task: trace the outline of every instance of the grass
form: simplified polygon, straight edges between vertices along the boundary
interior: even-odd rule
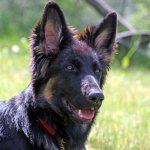
[[[105,100],[98,116],[90,134],[88,144],[89,150],[150,150],[150,116],[149,118],[150,112],[150,70],[141,68],[132,68],[126,71],[115,67],[109,73],[106,84],[104,90],[105,96]],[[25,88],[28,84],[30,80],[29,69],[29,56],[27,48],[27,41],[24,39],[9,38],[9,42],[5,38],[0,41],[0,91],[0,100],[8,99],[16,94]]]
[[[27,49],[27,43],[26,39],[21,39],[19,40],[13,37],[9,39],[9,43],[5,38],[1,40],[0,45],[0,86],[0,99],[7,99],[11,97],[12,96],[17,95],[15,94],[26,87],[29,82],[29,52]],[[17,49],[18,51],[15,50]]]
[[[149,74],[150,76],[150,71],[144,71],[144,73],[140,70],[134,70],[126,72],[119,70],[112,70],[109,75],[105,89],[105,96],[106,98],[100,111],[100,113],[97,118],[95,127],[92,131],[90,135],[90,144],[93,150],[98,150],[100,146],[100,150],[150,150],[150,142],[149,144],[150,138],[150,116],[149,118],[150,110],[150,92],[149,94],[150,84],[149,86],[150,81]]]

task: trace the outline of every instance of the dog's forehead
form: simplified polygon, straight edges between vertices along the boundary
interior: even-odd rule
[[[91,47],[89,46],[84,42],[80,41],[76,41],[72,46],[72,50],[76,53],[82,55],[90,55],[92,52],[93,51]]]
[[[72,60],[76,60],[80,61],[81,60],[83,62],[88,62],[90,63],[94,61],[94,62],[98,62],[98,56],[94,48],[90,47],[87,43],[83,41],[84,42],[80,41],[76,41],[72,43],[73,44],[68,47],[65,47],[67,48],[63,51],[62,52],[60,56],[63,60],[67,60],[71,61]]]

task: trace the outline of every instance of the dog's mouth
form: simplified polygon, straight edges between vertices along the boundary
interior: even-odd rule
[[[75,119],[85,122],[89,122],[90,121],[94,118],[96,110],[95,112],[95,110],[93,106],[92,108],[80,109],[76,108],[75,106],[65,99],[63,99],[63,101],[65,105],[65,106],[67,109]]]

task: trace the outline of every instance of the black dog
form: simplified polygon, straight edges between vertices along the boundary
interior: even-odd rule
[[[101,89],[102,89],[109,66],[114,49],[115,41],[117,19],[116,18],[116,13],[111,13],[105,17],[102,23],[97,26],[87,27],[84,31],[77,33],[71,28],[67,26],[64,16],[58,5],[53,2],[50,2],[46,5],[42,19],[36,25],[31,36],[31,76],[32,80],[28,87],[18,95],[8,101],[0,103],[0,150],[59,150],[63,149],[70,150],[81,150],[85,149],[85,143],[95,117],[102,103],[104,96]]]

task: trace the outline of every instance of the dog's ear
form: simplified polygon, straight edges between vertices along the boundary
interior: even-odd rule
[[[58,51],[62,45],[62,43],[64,44],[71,39],[71,36],[68,29],[63,13],[59,7],[55,2],[49,2],[46,6],[41,20],[34,29],[33,31],[33,35],[31,37],[31,46],[33,46],[33,48],[40,45],[42,49],[42,50],[45,54],[54,53],[54,54],[58,52]],[[36,35],[36,37],[33,36]]]
[[[86,28],[86,29],[75,36],[77,39],[85,42],[95,50],[99,57],[99,59],[103,67],[102,76],[100,83],[101,87],[102,87],[105,81],[105,76],[106,78],[107,71],[109,68],[113,52],[115,51],[116,45],[115,41],[117,24],[117,16],[115,12],[111,12],[113,13],[108,14],[101,23],[97,26],[90,26]]]
[[[90,45],[91,46],[95,48],[98,54],[105,53],[111,55],[113,51],[113,46],[115,42],[116,31],[117,23],[117,16],[115,12],[111,12],[113,13],[108,14],[98,26],[95,26],[87,27],[84,31],[79,34],[77,38],[84,41]]]
[[[103,53],[100,51],[105,51],[103,50],[107,51],[105,52],[111,55],[113,50],[113,48],[115,41],[116,33],[117,21],[117,17],[116,12],[115,14],[114,12],[109,14],[104,18],[103,22],[94,29],[93,38],[93,42],[95,43],[93,43],[98,53]]]

